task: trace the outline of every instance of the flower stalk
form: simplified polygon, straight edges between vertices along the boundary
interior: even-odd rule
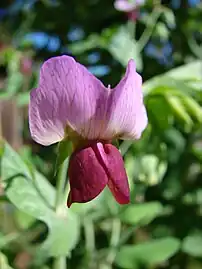
[[[117,218],[116,217],[113,221],[112,226],[111,241],[110,239],[111,250],[108,255],[107,260],[111,265],[114,261],[116,254],[116,249],[118,245],[120,239],[121,229],[121,221]]]
[[[67,180],[68,161],[68,159],[66,159],[59,169],[57,176],[56,191],[55,207],[56,213],[57,211],[57,210],[60,206],[64,199],[63,199],[65,194],[64,192],[65,188],[65,184]]]
[[[61,256],[56,258],[55,259],[53,263],[53,269],[66,269],[66,257],[65,256]]]
[[[64,201],[65,191],[64,193],[66,180],[67,178],[68,160],[67,158],[62,165],[60,167],[57,176],[56,191],[55,208],[56,213]],[[55,259],[53,263],[53,269],[66,269],[66,257],[64,256],[60,256],[56,258]]]

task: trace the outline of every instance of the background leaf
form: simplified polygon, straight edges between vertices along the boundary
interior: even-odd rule
[[[134,246],[125,246],[121,248],[116,257],[116,262],[119,267],[126,269],[131,269],[139,267],[137,266],[143,264],[144,264],[152,266],[159,264],[165,261],[177,252],[180,246],[180,242],[177,239],[173,238],[164,238],[162,239],[157,239],[150,242],[149,242],[138,244]]]
[[[202,257],[202,251],[200,245],[201,247],[202,239],[202,235],[200,234],[192,235],[185,237],[182,243],[182,250],[186,253],[192,256],[197,257]]]
[[[144,225],[149,223],[163,212],[163,206],[158,202],[152,202],[148,203],[145,203],[133,205],[131,205],[124,210],[120,215],[120,218],[123,222],[134,225]]]
[[[2,161],[2,176],[5,187],[6,194],[11,202],[20,210],[46,223],[49,229],[49,233],[48,237],[42,245],[40,249],[46,256],[53,256],[68,255],[77,243],[79,235],[79,221],[76,215],[65,208],[56,213],[52,207],[54,202],[54,190],[47,180],[37,172],[34,173],[34,179],[26,165],[20,157],[7,145],[5,145],[4,154]]]

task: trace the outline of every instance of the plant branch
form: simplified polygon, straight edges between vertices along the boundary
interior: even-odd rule
[[[157,21],[162,13],[163,12],[162,8],[160,9],[159,7],[154,9],[150,17],[148,17],[146,24],[146,28],[141,36],[138,41],[138,46],[140,53],[144,48],[145,46],[148,42],[151,37],[152,34]]]

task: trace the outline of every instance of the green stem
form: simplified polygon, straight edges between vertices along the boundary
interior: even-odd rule
[[[127,140],[123,142],[122,143],[119,148],[120,151],[122,156],[124,156],[127,152],[133,143],[133,141],[127,141]]]
[[[70,188],[70,186],[67,180],[64,190],[63,201],[62,200],[63,203],[67,201],[68,196]]]
[[[56,192],[55,208],[56,212],[61,205],[63,203],[64,199],[65,192],[64,192],[66,180],[67,178],[68,160],[67,158],[61,166],[57,175]],[[56,257],[53,263],[53,269],[66,269],[66,258],[65,256]]]
[[[61,256],[56,258],[55,259],[53,265],[53,269],[66,269],[66,257],[65,256]]]
[[[147,25],[146,28],[138,41],[138,45],[139,51],[141,51],[143,50],[145,46],[148,42],[152,34],[157,21],[163,11],[163,10],[158,7],[154,9],[150,17],[148,17],[146,25]]]
[[[136,27],[136,23],[130,20],[129,20],[127,24],[128,31],[131,38],[134,39],[135,39]]]
[[[112,265],[116,256],[116,249],[119,243],[121,232],[121,221],[118,219],[114,219],[112,223],[112,230],[110,242],[111,249],[108,254],[106,260],[108,264]]]
[[[93,222],[88,216],[88,218],[84,218],[84,229],[85,237],[86,249],[89,253],[93,254],[95,250],[95,238]]]
[[[65,194],[64,192],[65,184],[67,177],[68,161],[68,159],[66,159],[63,164],[62,164],[60,168],[57,176],[56,191],[56,196],[55,207],[56,211],[63,201],[63,198]]]
[[[122,234],[122,235],[119,241],[118,247],[119,246],[121,246],[125,244],[129,238],[133,235],[136,230],[136,227],[132,227],[128,229]]]

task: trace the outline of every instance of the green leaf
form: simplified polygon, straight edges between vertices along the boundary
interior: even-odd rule
[[[7,258],[4,254],[0,252],[0,268],[3,269],[13,269],[8,263],[8,259]]]
[[[195,96],[198,91],[198,87],[185,81],[181,79],[176,79],[168,77],[170,76],[164,75],[160,75],[162,76],[153,77],[155,78],[148,81],[149,82],[144,83],[143,88],[143,89],[145,96],[155,96],[155,97],[160,95],[171,94],[183,96],[186,95],[191,95]]]
[[[189,129],[193,126],[193,122],[190,116],[186,110],[186,108],[181,101],[179,97],[171,95],[170,95],[165,96],[165,97],[167,101],[170,106],[170,107],[175,114],[177,118],[183,122]]]
[[[179,249],[180,245],[180,241],[178,239],[170,237],[165,238],[153,240],[149,242],[142,243],[137,245],[128,245],[121,247],[119,252],[117,253],[116,260],[115,259],[116,264],[122,268],[127,269],[141,268],[137,265],[154,266],[160,264],[164,262],[174,255]]]
[[[156,76],[146,81],[143,85],[143,89],[144,95],[148,95],[149,94],[156,88],[160,86],[164,87],[167,89],[165,90],[173,89],[177,89],[187,93],[192,94],[194,89],[197,89],[197,85],[196,88],[194,83],[190,84],[186,83],[186,82],[191,81],[202,81],[201,74],[201,62],[199,61],[194,61],[194,62],[172,69],[172,70],[161,75]],[[192,72],[189,71],[192,70]]]
[[[166,130],[164,134],[165,140],[165,141],[169,146],[168,157],[167,155],[168,160],[170,163],[174,163],[178,162],[181,155],[185,149],[186,145],[186,141],[182,133],[178,130],[174,128],[169,128],[171,129]]]
[[[25,178],[30,181],[35,188],[39,190],[38,191],[46,202],[48,205],[53,206],[55,202],[55,191],[53,186],[48,182],[44,176],[34,169],[19,156],[7,143],[4,143],[2,147],[3,149],[3,153],[1,166],[2,180],[4,182],[5,186],[9,186],[9,185],[15,177],[20,175],[21,177]],[[7,180],[10,179],[9,181]]]
[[[202,161],[202,145],[200,139],[198,142],[197,140],[194,144],[193,142],[192,150],[193,154],[197,157],[197,160],[198,158],[201,163]],[[202,203],[202,200],[201,201]]]
[[[35,219],[35,217],[34,219],[31,215],[27,214],[26,213],[19,210],[16,210],[15,215],[15,219],[18,225],[21,229],[27,229],[34,223]]]
[[[19,234],[14,232],[7,235],[2,235],[4,234],[0,233],[0,250],[7,246],[8,244],[14,240],[16,240],[19,236]]]
[[[49,234],[46,240],[43,245],[38,249],[48,256],[53,256],[68,255],[75,246],[77,242],[79,235],[79,225],[78,221],[77,216],[73,214],[70,210],[65,209],[63,213],[55,213],[45,202],[37,192],[32,182],[22,177],[19,177],[14,179],[11,185],[7,189],[6,194],[10,201],[20,210],[46,223],[49,229]]]
[[[140,204],[134,205],[130,205],[120,214],[120,218],[123,222],[134,225],[144,225],[149,223],[154,219],[161,214],[163,210],[163,206],[158,202],[149,202],[147,203]]]
[[[202,123],[202,110],[201,106],[191,97],[189,96],[185,96],[182,98],[182,102],[187,109],[188,112],[189,110],[190,115],[197,120],[198,123]]]
[[[131,59],[135,59],[137,71],[141,71],[143,66],[142,60],[136,40],[132,39],[128,31],[126,26],[121,26],[117,31],[112,37],[110,42],[108,46],[106,47],[115,59],[121,63],[124,67],[127,66],[129,60]]]
[[[70,255],[70,253],[74,248],[78,242],[79,238],[80,229],[80,225],[79,220],[76,214],[75,214],[70,210],[65,209],[67,208],[61,208],[61,212],[60,212],[56,214],[55,213],[50,216],[50,221],[46,221],[47,224],[49,229],[49,235],[45,242],[38,248],[37,252],[41,255],[42,252],[45,256],[52,256],[56,257]],[[44,221],[45,223],[45,218]]]
[[[202,79],[201,74],[202,66],[201,61],[197,60],[173,69],[165,74],[170,77],[170,78],[187,80],[200,80]]]
[[[2,157],[2,179],[4,184],[6,195],[9,199],[18,209],[27,214],[46,223],[49,229],[49,233],[47,238],[43,244],[38,248],[39,252],[43,252],[47,256],[53,256],[68,255],[75,246],[79,238],[79,223],[77,215],[66,209],[65,205],[56,212],[54,211],[53,206],[55,202],[55,190],[45,178],[39,173],[35,171],[31,171],[18,154],[13,151],[10,146],[5,144],[4,149],[4,153]]]
[[[202,247],[201,249],[202,243],[202,234],[191,235],[186,237],[185,237],[182,243],[182,250],[189,255],[196,257],[202,257]]]
[[[161,131],[167,129],[173,122],[173,116],[171,112],[171,110],[164,97],[165,96],[159,96],[159,95],[152,98],[149,98],[149,96],[146,100],[146,104],[148,112],[148,113],[150,116],[150,120],[152,123],[152,125],[160,129]]]
[[[2,179],[3,181],[7,179],[7,178],[11,178],[17,174],[22,174],[26,177],[31,177],[31,173],[27,165],[20,157],[9,145],[9,144],[2,142],[2,147],[3,151],[2,158],[1,170],[2,174]]]

